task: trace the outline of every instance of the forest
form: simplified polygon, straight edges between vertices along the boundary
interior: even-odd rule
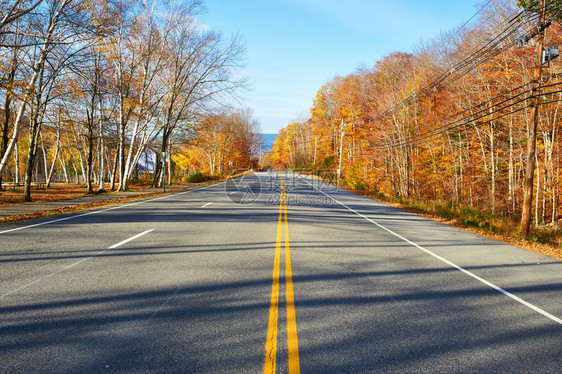
[[[561,133],[562,68],[558,51],[562,38],[560,23],[561,1],[535,1],[491,0],[479,5],[473,22],[443,33],[409,53],[394,52],[377,61],[372,67],[364,67],[347,76],[336,76],[317,91],[307,120],[291,123],[282,130],[266,160],[273,168],[311,169],[320,172],[338,174],[342,186],[377,197],[415,204],[422,203],[445,206],[450,211],[464,211],[463,222],[494,227],[492,217],[515,221],[519,226],[510,227],[527,237],[530,225],[557,231],[560,225]]]
[[[250,110],[232,108],[226,104],[248,87],[240,72],[245,62],[245,48],[239,36],[227,38],[203,25],[198,18],[205,8],[200,0],[142,0],[0,0],[0,186],[23,184],[23,201],[32,201],[32,183],[44,180],[48,187],[52,180],[85,184],[88,193],[103,192],[107,189],[127,190],[132,179],[141,177],[150,178],[154,187],[175,181],[181,182],[194,173],[226,173],[235,169],[251,167],[256,162],[255,155],[259,145],[259,125]]]

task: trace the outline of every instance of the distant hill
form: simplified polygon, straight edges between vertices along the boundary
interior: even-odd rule
[[[263,140],[263,144],[262,153],[265,153],[269,151],[272,147],[274,142],[278,135],[279,134],[262,134],[264,133],[260,134]]]

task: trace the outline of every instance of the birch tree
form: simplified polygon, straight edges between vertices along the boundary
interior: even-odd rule
[[[14,127],[13,132],[2,159],[0,162],[0,174],[2,173],[7,164],[18,138],[21,124],[27,107],[33,99],[37,99],[37,92],[36,83],[44,79],[45,64],[56,45],[56,41],[60,34],[61,19],[66,9],[71,4],[71,0],[52,1],[46,10],[44,15],[46,20],[42,34],[38,34],[38,51],[32,59],[31,67],[32,73],[24,90],[14,122]],[[36,133],[30,135],[30,144],[29,149],[35,149],[37,138]],[[23,199],[28,202],[30,199],[29,194],[25,194]]]
[[[244,50],[239,38],[233,37],[230,42],[224,43],[220,34],[208,31],[202,31],[190,8],[170,8],[170,23],[176,25],[170,33],[168,45],[168,62],[165,68],[164,83],[166,90],[161,110],[162,114],[162,124],[160,152],[165,153],[169,151],[170,140],[177,127],[181,125],[188,125],[192,121],[194,112],[201,111],[204,106],[226,94],[231,94],[237,89],[242,87],[244,82],[235,76],[236,70],[241,66]],[[163,170],[165,159],[156,165],[153,183],[154,187],[163,185]]]

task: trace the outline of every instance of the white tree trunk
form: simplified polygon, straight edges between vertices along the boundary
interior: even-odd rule
[[[38,60],[33,62],[35,69],[33,74],[26,86],[28,89],[23,98],[14,123],[14,129],[5,153],[0,163],[0,175],[2,174],[6,166],[17,141],[20,129],[20,125],[28,102],[32,96],[35,89],[35,84],[46,61],[48,56],[48,51],[51,47],[53,34],[55,29],[58,24],[59,18],[63,10],[70,2],[70,0],[63,0],[59,7],[51,19]]]
[[[69,182],[67,170],[65,163],[64,156],[62,148],[60,150],[60,154],[59,161],[64,174],[65,179],[65,183],[68,184]]]
[[[99,174],[100,176],[98,192],[102,192],[105,191],[104,185],[105,165],[105,143],[102,131],[101,124],[100,125],[100,154],[99,159],[100,157],[100,163]]]
[[[15,150],[15,182],[19,184],[19,152],[17,143],[16,141],[14,152]]]
[[[40,128],[40,136],[41,146],[43,153],[44,172],[45,181],[47,181],[48,171],[48,165],[47,160],[46,151],[44,143],[42,134],[42,130]]]
[[[57,138],[56,148],[55,151],[55,155],[48,174],[46,182],[47,187],[49,187],[54,169],[58,157],[60,144],[60,133],[59,131],[59,135]]]
[[[167,159],[168,165],[167,164],[168,170],[168,184],[171,185],[172,183],[172,177],[171,162],[171,158],[170,151],[172,150],[170,150],[165,154],[167,155]]]
[[[82,177],[83,183],[86,183],[84,175],[85,168],[84,164],[83,153],[83,147],[82,147],[77,135],[76,132],[75,128],[73,126],[73,135],[75,140],[76,146],[78,150]]]

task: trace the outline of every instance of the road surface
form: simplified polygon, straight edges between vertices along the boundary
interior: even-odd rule
[[[560,373],[562,366],[562,262],[449,227],[325,184],[317,180],[289,173],[270,172],[185,192],[79,214],[53,217],[0,227],[0,373],[232,373],[289,372],[316,373]]]

